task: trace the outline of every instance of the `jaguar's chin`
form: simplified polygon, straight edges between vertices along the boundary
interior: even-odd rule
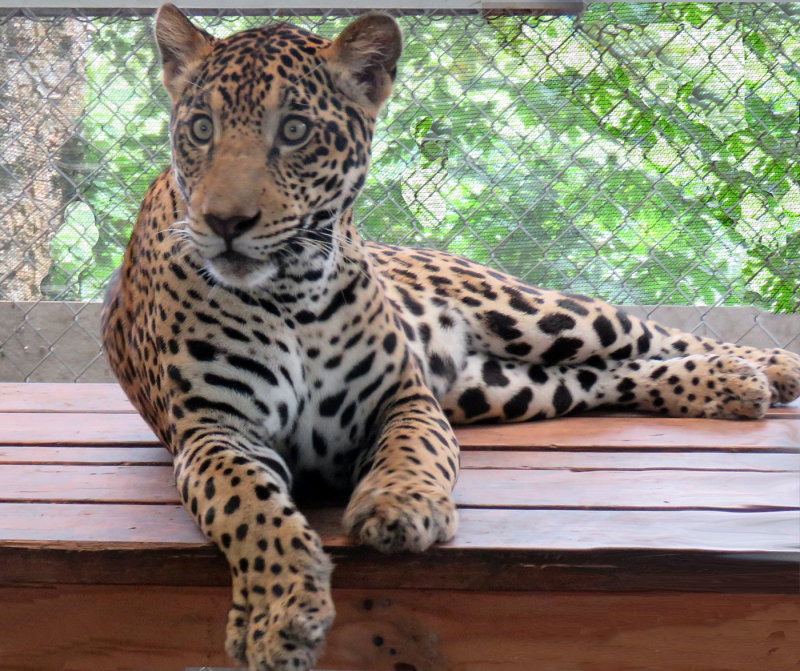
[[[214,279],[221,284],[240,289],[250,289],[262,286],[277,275],[278,266],[273,260],[262,260],[253,258],[232,250],[228,250],[212,258],[206,260],[205,267]]]

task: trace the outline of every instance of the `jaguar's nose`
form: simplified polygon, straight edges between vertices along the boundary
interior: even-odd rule
[[[260,210],[254,216],[230,216],[225,218],[209,213],[204,214],[204,218],[210,229],[226,242],[227,246],[237,237],[243,234],[255,226],[260,217]]]

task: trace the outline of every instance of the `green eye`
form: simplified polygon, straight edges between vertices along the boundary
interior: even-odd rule
[[[191,133],[194,140],[200,143],[207,143],[212,139],[214,132],[213,120],[209,116],[201,115],[194,118],[191,125]]]
[[[303,118],[297,115],[289,115],[283,121],[280,130],[281,140],[287,144],[297,144],[305,140],[308,135],[310,128],[309,123]]]

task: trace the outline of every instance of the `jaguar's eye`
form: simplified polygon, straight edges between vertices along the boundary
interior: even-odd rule
[[[302,117],[295,115],[289,115],[283,121],[280,130],[280,136],[282,141],[287,144],[297,144],[306,139],[310,130],[310,124]]]
[[[207,143],[212,139],[214,132],[213,120],[208,115],[201,115],[194,118],[191,125],[191,133],[194,140],[200,143]]]

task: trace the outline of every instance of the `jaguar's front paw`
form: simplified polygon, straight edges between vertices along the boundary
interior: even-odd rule
[[[438,489],[411,486],[401,487],[374,487],[364,486],[357,489],[346,510],[343,522],[345,530],[357,541],[385,553],[405,551],[422,552],[436,542],[446,542],[453,537],[457,528],[457,514],[455,505],[449,493]]]
[[[248,664],[250,671],[308,671],[316,661],[324,645],[326,634],[332,624],[335,614],[330,592],[331,564],[315,535],[310,542],[305,536],[291,536],[274,539],[272,551],[256,553],[250,558],[242,558],[234,568],[233,589],[234,603],[229,615],[226,636],[226,651],[233,657]]]

